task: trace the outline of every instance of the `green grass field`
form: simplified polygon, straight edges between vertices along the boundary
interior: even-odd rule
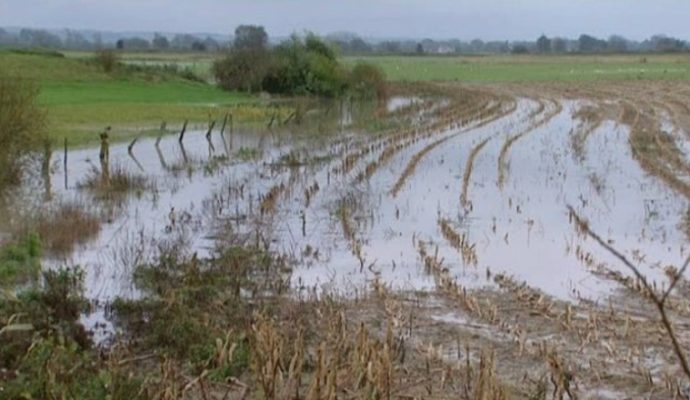
[[[384,56],[364,57],[348,57],[346,62],[353,64],[359,61],[371,62],[383,68],[390,80],[397,81],[455,81],[488,83],[493,82],[532,82],[622,80],[653,79],[690,79],[690,55],[616,55],[594,56],[583,55],[561,56],[539,56],[529,55],[525,56],[447,57],[435,56],[413,57]]]
[[[533,82],[662,79],[690,79],[690,54],[666,55],[650,55],[579,55],[545,56],[532,55],[476,56],[380,56],[344,57],[345,64],[352,65],[359,61],[366,61],[381,66],[392,81],[438,81],[487,82]],[[202,53],[123,53],[123,59],[126,63],[138,65],[176,65],[181,68],[188,68],[202,78],[211,80],[211,66],[215,58],[213,54]],[[89,53],[70,53],[69,57],[86,57]]]
[[[37,82],[41,89],[39,101],[46,109],[49,135],[56,141],[67,137],[72,144],[86,144],[97,140],[97,133],[107,126],[112,126],[114,135],[123,139],[156,130],[164,120],[171,127],[188,119],[193,123],[206,123],[210,115],[217,119],[229,107],[237,108],[238,120],[264,117],[255,97],[242,94],[225,92],[211,85],[186,80],[172,73],[151,68],[122,68],[112,73],[105,73],[99,66],[84,59],[68,58],[36,54],[21,54],[7,51],[0,53],[0,71],[4,76],[19,77]]]
[[[193,123],[204,124],[210,117],[217,118],[228,107],[241,107],[234,110],[237,121],[267,119],[268,111],[252,96],[221,91],[212,85],[189,81],[164,66],[176,65],[178,69],[187,69],[208,82],[211,78],[211,66],[217,54],[201,53],[121,53],[122,62],[128,67],[122,67],[113,73],[106,73],[91,61],[93,53],[77,52],[65,53],[65,57],[0,51],[0,72],[6,75],[18,76],[39,82],[42,89],[39,102],[47,108],[50,136],[57,140],[67,137],[72,143],[81,144],[97,141],[97,133],[106,126],[112,126],[116,136],[126,139],[139,134],[154,132],[164,120],[172,127],[188,119]],[[690,54],[675,55],[523,56],[394,56],[345,57],[344,61],[349,66],[363,60],[381,66],[391,81],[454,81],[478,83],[580,81],[658,79],[690,79]]]

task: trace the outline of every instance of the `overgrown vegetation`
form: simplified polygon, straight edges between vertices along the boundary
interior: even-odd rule
[[[18,243],[11,243],[0,248],[0,288],[10,288],[33,281],[36,279],[40,270],[40,258],[41,254],[40,241],[37,235],[29,235],[25,240]]]
[[[308,34],[303,37],[296,35],[272,49],[268,49],[263,45],[235,47],[226,57],[216,62],[213,67],[215,77],[219,85],[226,90],[235,90],[251,92],[265,91],[274,94],[305,96],[312,95],[327,97],[338,97],[348,93],[359,97],[376,98],[385,96],[385,75],[379,68],[362,63],[350,71],[339,62],[335,50],[314,34]]]
[[[102,67],[104,72],[109,73],[113,71],[119,62],[119,58],[117,54],[112,50],[104,49],[106,50],[101,50],[97,52],[94,61]]]
[[[26,164],[28,158],[33,150],[40,148],[45,137],[44,132],[44,114],[37,104],[38,88],[34,83],[14,77],[0,75],[0,194],[5,186],[19,184],[22,166]]]

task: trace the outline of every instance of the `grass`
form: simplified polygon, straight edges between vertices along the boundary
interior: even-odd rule
[[[70,254],[76,246],[81,245],[89,241],[99,233],[101,228],[100,219],[83,204],[75,203],[61,203],[53,210],[49,210],[38,217],[32,228],[37,232],[41,240],[45,250],[52,255],[61,256]]]
[[[103,200],[115,200],[120,199],[129,194],[134,194],[140,196],[146,189],[155,187],[155,183],[149,181],[150,177],[132,173],[128,171],[120,165],[115,165],[110,167],[107,182],[104,178],[101,171],[95,168],[91,170],[83,182],[78,183],[78,187],[89,191],[96,199]]]
[[[88,57],[76,58],[62,57],[52,54],[21,53],[10,51],[0,51],[0,71],[12,77],[18,77],[38,82],[41,87],[39,102],[47,112],[48,129],[51,139],[60,142],[67,137],[73,146],[98,142],[98,133],[106,126],[113,126],[113,139],[130,138],[144,131],[157,129],[163,120],[170,124],[181,124],[186,118],[191,122],[208,122],[209,116],[225,114],[224,108],[242,106],[235,117],[236,122],[264,117],[256,99],[248,95],[225,92],[211,85],[187,80],[175,72],[165,68],[146,68],[138,66],[122,66],[112,73],[106,73]]]
[[[415,81],[455,81],[485,83],[520,82],[587,81],[631,80],[644,79],[690,79],[690,55],[680,54],[678,55],[611,55],[525,56],[508,55],[504,56],[381,56],[349,57],[345,59],[350,65],[362,60],[381,66],[390,80],[410,82]]]

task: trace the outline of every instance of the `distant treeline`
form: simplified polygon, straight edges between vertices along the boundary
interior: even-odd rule
[[[510,53],[523,54],[531,53],[544,54],[589,53],[661,53],[690,51],[690,42],[664,35],[656,35],[642,41],[631,40],[619,35],[613,35],[604,39],[585,34],[576,39],[542,36],[533,41],[485,41],[477,39],[471,41],[426,39],[420,40],[368,40],[351,33],[339,33],[328,35],[324,39],[330,44],[336,47],[341,54],[506,54]],[[37,47],[51,49],[82,50],[91,50],[109,48],[136,51],[222,51],[232,48],[233,38],[214,37],[207,35],[177,34],[156,34],[145,37],[134,35],[108,36],[107,41],[101,33],[86,33],[74,30],[53,31],[34,29],[7,30],[0,28],[0,47]]]
[[[690,51],[690,42],[663,35],[656,35],[643,41],[634,41],[619,35],[614,35],[606,39],[600,39],[590,35],[584,34],[577,39],[572,39],[557,37],[550,38],[544,35],[533,41],[485,41],[478,39],[470,41],[425,39],[420,41],[410,40],[393,40],[373,42],[364,40],[356,36],[339,34],[326,37],[330,42],[336,44],[342,53],[349,54],[500,54],[527,54],[531,53],[546,54],[591,53],[650,53],[657,52],[661,53]]]
[[[151,39],[139,36],[125,36],[107,40],[99,33],[85,33],[73,30],[63,30],[60,34],[46,30],[36,29],[23,29],[13,32],[0,27],[0,47],[25,47],[61,50],[83,50],[114,49],[140,51],[165,51],[169,50],[184,51],[218,51],[228,47],[231,42],[216,39],[210,36],[203,36],[188,34],[176,34],[172,35],[154,34]]]

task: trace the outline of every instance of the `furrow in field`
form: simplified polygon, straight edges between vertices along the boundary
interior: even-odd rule
[[[463,177],[462,192],[460,198],[460,202],[462,206],[466,208],[470,205],[469,200],[469,185],[474,163],[476,158],[482,150],[487,144],[491,139],[489,136],[473,148],[467,161]]]
[[[430,152],[440,145],[446,142],[451,138],[456,136],[457,134],[446,137],[435,141],[425,147],[420,151],[414,155],[407,165],[405,169],[393,187],[390,191],[391,196],[396,197],[403,186],[408,179],[414,172],[419,162]]]
[[[386,148],[382,151],[377,159],[369,162],[363,170],[356,176],[356,182],[359,183],[370,179],[376,172],[381,167],[390,161],[396,154],[421,140],[425,140],[441,133],[448,129],[458,125],[463,126],[474,120],[478,120],[478,123],[462,130],[462,132],[477,128],[508,114],[514,111],[515,107],[511,106],[508,110],[503,110],[500,102],[497,106],[491,106],[476,110],[474,115],[466,115],[463,113],[459,120],[451,115],[442,119],[426,129],[421,133],[416,130],[401,133],[392,138]]]
[[[531,125],[523,131],[507,139],[500,151],[498,162],[498,180],[497,184],[499,188],[503,187],[507,178],[508,168],[508,162],[507,160],[510,149],[516,142],[531,132],[546,124],[555,117],[562,111],[562,106],[559,101],[553,100],[554,105],[553,109],[542,118]]]

